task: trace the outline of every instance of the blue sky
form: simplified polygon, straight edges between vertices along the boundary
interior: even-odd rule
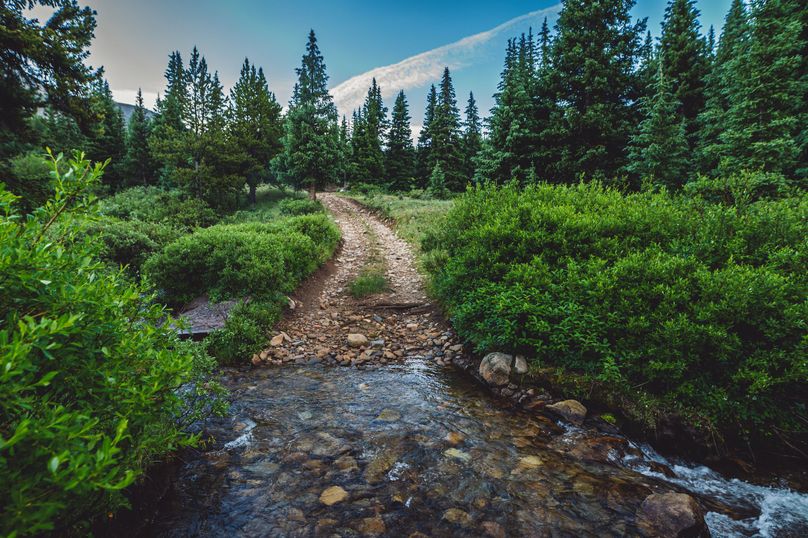
[[[198,46],[212,69],[218,70],[226,88],[234,83],[245,55],[266,70],[271,88],[285,106],[294,82],[294,68],[298,67],[309,28],[315,28],[327,63],[332,88],[344,83],[337,103],[347,109],[354,104],[365,81],[362,74],[493,29],[508,22],[497,31],[447,50],[440,49],[416,61],[383,70],[385,98],[402,88],[407,92],[415,125],[419,123],[428,81],[440,63],[452,63],[459,101],[463,102],[473,89],[483,112],[488,111],[502,59],[505,40],[531,26],[536,27],[547,14],[552,24],[558,2],[549,0],[525,1],[432,1],[388,2],[357,0],[292,2],[248,0],[137,0],[84,0],[98,12],[98,26],[90,62],[105,66],[107,78],[118,99],[132,102],[134,91],[141,86],[149,102],[164,88],[163,73],[169,52],[178,49],[186,59],[193,44]],[[698,2],[704,32],[711,23],[719,29],[731,0],[702,0]],[[638,0],[633,15],[648,18],[651,32],[658,35],[666,0]],[[408,77],[399,77],[402,66],[408,69]],[[528,18],[525,14],[550,9]]]

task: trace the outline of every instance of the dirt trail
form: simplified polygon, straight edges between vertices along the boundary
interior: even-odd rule
[[[413,254],[408,244],[396,236],[394,232],[374,214],[356,202],[331,193],[322,193],[319,198],[333,216],[342,233],[342,246],[334,260],[304,285],[289,305],[294,307],[288,311],[269,347],[253,357],[253,364],[270,364],[320,362],[345,365],[380,364],[397,361],[409,356],[421,356],[446,365],[463,350],[454,340],[452,331],[430,302],[424,290],[424,282],[416,268]],[[369,252],[374,245],[382,258],[389,287],[388,291],[356,300],[348,293],[348,287],[368,261]],[[362,335],[353,337],[350,345],[347,335]]]

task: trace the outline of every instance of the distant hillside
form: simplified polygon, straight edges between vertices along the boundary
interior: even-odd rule
[[[121,110],[124,116],[125,122],[128,124],[130,118],[135,109],[135,105],[119,102],[115,102]],[[152,119],[156,114],[152,111],[146,108],[146,114],[147,118]]]

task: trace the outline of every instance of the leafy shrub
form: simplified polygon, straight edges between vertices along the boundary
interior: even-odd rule
[[[684,412],[691,420],[726,433],[776,432],[785,436],[805,436],[808,401],[808,339],[804,336],[808,314],[807,232],[808,202],[805,197],[752,203],[742,209],[653,192],[627,195],[594,184],[573,186],[533,186],[520,191],[512,187],[479,187],[468,191],[450,211],[445,224],[423,242],[439,263],[429,263],[435,292],[446,305],[457,330],[481,351],[504,349],[526,353],[536,364],[563,368],[597,379],[622,380],[656,398],[662,408]]]
[[[218,219],[216,212],[202,200],[188,196],[180,191],[174,190],[165,190],[155,187],[147,187],[139,186],[124,190],[103,201],[102,209],[105,214],[125,220],[137,220],[145,222],[166,224],[187,231],[200,227],[207,227],[216,223]]]
[[[52,193],[52,182],[50,172],[50,168],[40,152],[35,151],[16,156],[9,160],[11,175],[6,181],[6,189],[20,197],[17,203],[24,211],[29,211],[43,204]]]
[[[692,197],[698,197],[710,202],[743,207],[750,203],[763,199],[775,199],[800,195],[782,175],[760,171],[756,172],[744,171],[729,176],[712,178],[703,176],[699,176],[696,180],[685,183],[684,192]]]
[[[318,201],[306,199],[294,199],[290,198],[281,200],[277,205],[280,213],[283,215],[292,216],[314,214],[324,212],[325,210],[321,203]]]
[[[167,299],[174,303],[186,302],[207,290],[215,300],[242,296],[265,297],[278,293],[289,293],[331,255],[339,239],[338,230],[325,215],[310,215],[290,218],[272,223],[250,223],[213,226],[182,237],[166,246],[163,250],[148,260],[144,266],[144,274],[164,292]]]
[[[137,275],[142,265],[150,256],[181,235],[180,231],[166,224],[136,220],[128,221],[112,218],[106,218],[91,227],[89,231],[90,235],[97,236],[103,243],[101,257],[105,260],[119,266],[127,266]]]
[[[78,156],[64,165],[66,172],[56,173],[61,161],[53,160],[54,196],[27,219],[21,219],[15,207],[15,197],[0,187],[0,317],[0,363],[0,449],[0,535],[86,534],[88,521],[124,504],[121,491],[133,482],[147,466],[177,448],[195,443],[197,439],[183,429],[209,411],[222,410],[220,386],[210,379],[214,363],[196,344],[180,342],[162,308],[154,305],[147,291],[121,277],[98,260],[100,244],[85,231],[95,212],[92,197],[86,193],[97,184],[103,169]]]
[[[217,359],[220,364],[235,364],[250,356],[267,343],[267,332],[280,318],[283,297],[279,296],[276,300],[254,301],[239,303],[230,313],[224,327],[213,332],[206,338],[204,343],[209,354]]]

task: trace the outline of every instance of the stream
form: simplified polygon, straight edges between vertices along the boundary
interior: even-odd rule
[[[639,535],[634,513],[650,492],[688,491],[711,509],[705,517],[713,537],[808,537],[808,495],[726,479],[704,467],[665,460],[647,447],[634,445],[621,437],[577,428],[539,414],[522,412],[491,396],[462,371],[415,356],[397,364],[360,367],[346,367],[309,364],[225,372],[224,379],[234,400],[230,417],[210,420],[204,427],[215,442],[204,451],[185,455],[173,484],[152,523],[140,535],[177,537],[198,536],[551,536],[601,537]]]

